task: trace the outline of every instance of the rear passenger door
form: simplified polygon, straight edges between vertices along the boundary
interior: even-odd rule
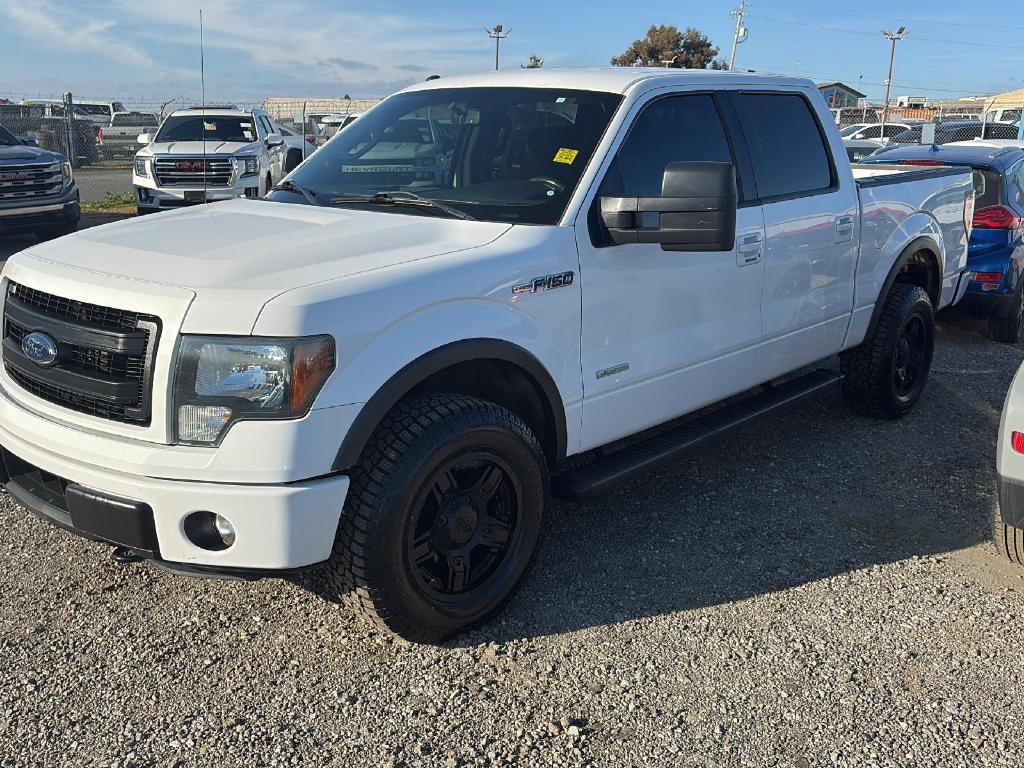
[[[584,389],[582,449],[598,446],[688,412],[757,384],[756,345],[761,335],[762,248],[764,232],[760,208],[747,200],[754,193],[747,148],[735,141],[727,127],[737,120],[720,93],[678,93],[656,96],[634,109],[604,171],[600,185],[588,202],[589,220],[577,222],[576,234],[580,260],[582,307],[582,362]],[[676,161],[729,161],[737,168],[740,205],[737,216],[736,243],[731,251],[697,252],[666,251],[654,243],[611,244],[599,219],[600,196],[660,196],[665,166]]]
[[[854,300],[854,281],[860,225],[858,192],[849,173],[840,178],[833,157],[834,149],[808,96],[798,92],[743,91],[732,94],[753,159],[765,222],[764,285],[762,308],[762,327],[765,343],[763,361],[766,375],[778,376],[837,352],[842,346]]]

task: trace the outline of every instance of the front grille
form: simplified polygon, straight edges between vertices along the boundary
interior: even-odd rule
[[[23,202],[55,195],[59,193],[63,187],[63,178],[60,162],[51,164],[31,164],[12,166],[0,166],[0,203]]]
[[[17,385],[35,396],[71,410],[99,418],[142,425],[149,424],[152,363],[159,334],[159,319],[153,316],[69,299],[10,282],[4,313],[3,359],[6,372]],[[43,333],[56,342],[57,360],[54,365],[42,366],[31,361],[24,353],[22,342],[33,330]]]
[[[165,186],[185,185],[194,187],[203,185],[212,186],[226,186],[230,184],[233,171],[233,162],[228,158],[201,158],[171,157],[173,158],[156,158],[154,162],[154,171],[158,184]]]

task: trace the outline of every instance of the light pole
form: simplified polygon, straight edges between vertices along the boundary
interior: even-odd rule
[[[900,26],[895,33],[884,29],[882,33],[891,43],[891,49],[888,72],[888,77],[886,81],[886,92],[882,120],[881,132],[883,137],[888,115],[892,77],[896,42],[903,39],[908,33],[905,26]]]
[[[743,21],[745,16],[746,0],[741,0],[739,8],[729,14],[736,19],[736,26],[728,70],[733,72],[734,68],[738,44],[744,42],[747,38],[747,30],[743,24]]]
[[[503,31],[503,25],[497,23],[493,29],[484,29],[487,36],[495,40],[495,70],[499,70],[499,58],[500,44],[501,40],[506,39],[512,30]]]

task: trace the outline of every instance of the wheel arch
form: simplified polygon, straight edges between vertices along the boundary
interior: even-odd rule
[[[513,343],[497,339],[478,338],[452,342],[426,353],[406,365],[381,386],[359,412],[343,439],[332,467],[336,472],[346,470],[356,463],[380,422],[396,403],[409,394],[448,391],[487,399],[516,413],[535,433],[551,466],[559,464],[566,457],[567,435],[565,408],[557,385],[542,363],[530,352]]]
[[[918,236],[905,245],[886,277],[873,309],[866,335],[870,335],[876,327],[884,307],[885,299],[894,284],[899,283],[917,285],[926,291],[934,307],[938,307],[941,295],[943,275],[939,255],[943,251],[935,240],[927,236]]]

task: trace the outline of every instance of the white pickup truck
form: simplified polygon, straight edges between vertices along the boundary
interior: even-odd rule
[[[267,200],[237,200],[91,229],[20,252],[3,269],[3,369],[0,373],[0,434],[6,487],[24,506],[81,535],[111,543],[119,559],[145,558],[178,572],[257,577],[322,566],[324,588],[366,617],[412,640],[433,641],[472,625],[499,607],[521,580],[537,544],[551,488],[566,499],[583,499],[752,419],[838,383],[856,411],[892,419],[912,409],[925,387],[933,350],[933,313],[962,296],[973,200],[970,170],[876,166],[852,171],[825,103],[808,80],[715,72],[625,69],[500,73],[420,83],[385,100],[302,164]],[[839,352],[842,373],[812,367]]]

